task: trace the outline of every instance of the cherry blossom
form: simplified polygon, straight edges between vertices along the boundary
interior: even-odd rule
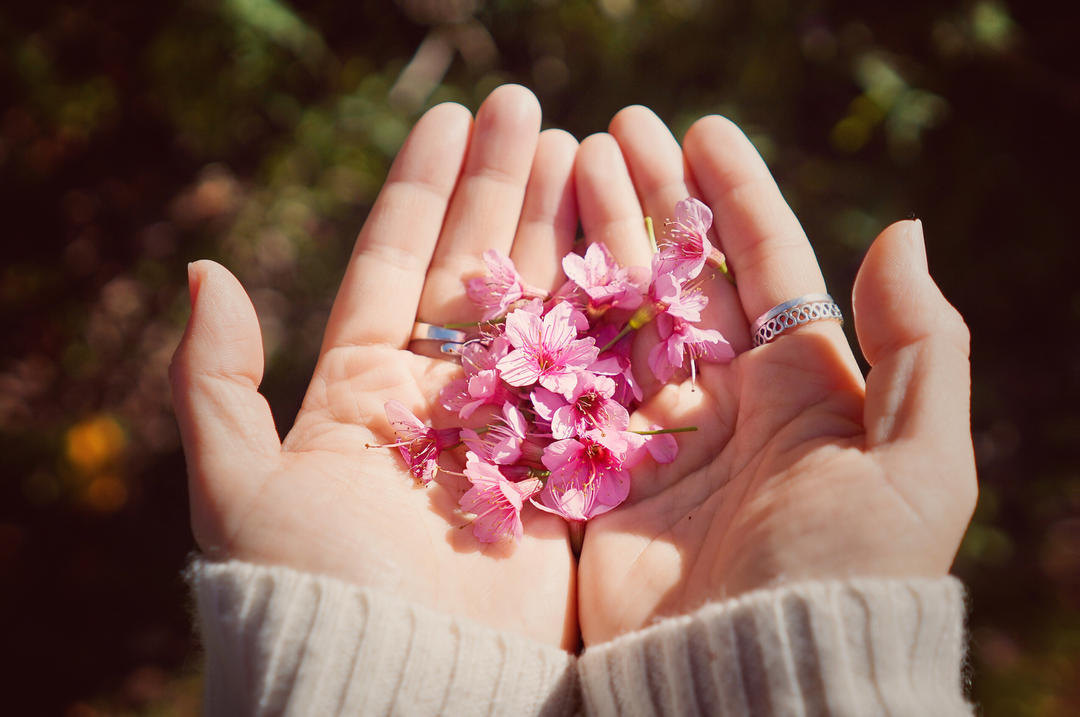
[[[630,486],[629,473],[624,463],[626,456],[643,443],[644,439],[636,434],[619,431],[604,432],[593,430],[576,439],[566,439],[553,442],[544,450],[543,463],[552,472],[539,496],[540,504],[548,510],[570,520],[587,520],[608,511],[622,503],[628,495]]]
[[[565,275],[588,295],[590,309],[613,308],[636,309],[642,302],[642,291],[637,273],[620,266],[603,243],[598,242],[590,245],[583,257],[573,253],[567,254],[561,262]]]
[[[398,401],[388,401],[384,408],[398,440],[384,447],[397,447],[418,484],[427,485],[438,475],[440,454],[464,444],[464,477],[472,486],[458,500],[462,510],[473,514],[473,534],[481,543],[523,538],[522,510],[526,502],[571,522],[587,521],[622,504],[630,494],[631,469],[650,455],[659,464],[674,462],[680,448],[673,434],[698,430],[691,426],[629,430],[631,415],[641,404],[644,391],[634,376],[640,347],[634,333],[654,320],[660,341],[648,354],[647,363],[659,382],[665,383],[688,365],[691,377],[696,379],[697,360],[730,361],[735,352],[719,331],[698,327],[708,300],[701,286],[712,277],[699,277],[706,263],[716,266],[731,280],[720,253],[706,239],[713,218],[707,206],[689,198],[678,204],[664,242],[649,267],[621,267],[603,244],[594,242],[582,255],[568,254],[562,262],[567,281],[550,296],[526,284],[509,259],[495,250],[484,251],[485,277],[467,280],[466,293],[482,309],[482,319],[474,324],[456,324],[455,328],[475,329],[459,349],[463,373],[441,391],[442,406],[470,426],[437,430],[422,422]]]
[[[575,373],[586,368],[597,358],[598,351],[591,337],[577,338],[577,331],[571,321],[574,310],[570,304],[564,302],[556,305],[542,319],[530,311],[516,309],[506,317],[505,335],[514,349],[496,363],[502,380],[513,386],[530,386],[536,383],[554,392],[568,394],[576,384]]]
[[[460,430],[456,428],[444,429],[435,429],[423,423],[399,401],[391,400],[385,403],[384,410],[398,441],[381,447],[397,447],[405,460],[410,472],[419,484],[426,485],[433,480],[438,470],[438,459],[442,451],[459,442]]]
[[[466,457],[465,475],[473,485],[460,499],[459,504],[463,511],[475,514],[473,522],[473,534],[479,541],[490,543],[509,537],[519,542],[524,532],[520,515],[524,502],[541,490],[541,481],[533,477],[516,482],[507,479],[496,465],[483,461],[471,450]]]
[[[677,202],[675,209],[675,217],[667,223],[667,237],[660,243],[658,256],[663,260],[665,270],[682,279],[690,279],[698,276],[709,260],[718,267],[726,266],[724,256],[708,240],[707,233],[712,224],[713,216],[708,206],[693,197]]]
[[[461,432],[461,439],[470,450],[489,462],[502,465],[512,464],[521,459],[528,440],[528,424],[522,413],[514,404],[508,402],[503,404],[501,418],[489,426],[489,430],[482,435],[471,429],[463,428]],[[534,449],[531,453],[535,458],[539,458],[539,450]]]
[[[487,345],[479,341],[471,341],[462,346],[461,359],[464,370],[464,378],[453,381],[444,388],[441,394],[442,404],[447,410],[456,411],[461,419],[468,420],[477,409],[485,405],[499,405],[517,399],[515,395],[499,378],[496,364],[510,349],[509,343],[505,338],[497,337]]]
[[[649,296],[656,308],[656,313],[666,313],[689,322],[699,322],[701,318],[701,312],[707,305],[708,299],[701,290],[669,273],[658,273],[651,285],[649,291]]]
[[[719,331],[698,328],[685,320],[662,313],[658,318],[656,326],[662,341],[650,351],[648,358],[649,366],[657,380],[663,383],[668,381],[677,369],[683,367],[685,356],[689,355],[692,374],[696,377],[696,360],[701,359],[713,362],[726,363],[734,357],[734,351],[730,344]]]
[[[615,381],[609,377],[584,371],[578,374],[575,386],[568,397],[556,394],[541,387],[536,388],[530,397],[538,415],[550,422],[553,438],[558,439],[570,438],[594,429],[622,431],[629,427],[629,414],[624,406],[612,399],[616,389]]]
[[[483,310],[482,320],[491,320],[503,315],[519,300],[532,297],[543,297],[545,292],[527,284],[517,271],[512,261],[504,255],[493,249],[487,249],[482,256],[487,270],[485,276],[469,279],[466,283],[466,295]]]

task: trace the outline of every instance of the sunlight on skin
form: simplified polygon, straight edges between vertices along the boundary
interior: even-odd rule
[[[396,451],[364,448],[366,443],[390,443],[393,435],[383,415],[383,404],[393,397],[424,418],[446,423],[450,418],[437,403],[438,392],[461,367],[402,350],[416,315],[436,323],[453,318],[452,312],[465,301],[463,279],[478,263],[459,261],[465,242],[477,241],[511,247],[539,135],[539,107],[529,91],[509,85],[494,91],[479,111],[471,139],[467,111],[452,105],[437,106],[420,120],[402,150],[361,234],[331,315],[321,356],[296,423],[279,448],[267,404],[255,391],[262,374],[261,338],[251,305],[237,281],[221,267],[203,261],[193,267],[200,290],[188,334],[177,353],[172,373],[177,409],[189,462],[193,523],[200,546],[209,556],[285,565],[332,576],[572,650],[578,643],[574,562],[564,521],[528,508],[524,539],[516,546],[478,544],[456,504],[467,487],[465,479],[445,473],[427,490],[417,489]],[[570,171],[545,171],[545,180],[530,183],[529,190],[547,196],[564,194]],[[234,399],[202,387],[210,374],[221,375]],[[554,224],[550,232],[532,231],[537,242],[566,232]],[[440,286],[424,282],[430,256]],[[225,336],[231,348],[226,356],[217,350]]]
[[[700,428],[674,463],[639,473],[627,504],[588,523],[581,557],[579,615],[586,646],[647,626],[660,617],[690,613],[708,602],[791,581],[859,576],[938,575],[947,572],[974,506],[974,468],[966,415],[954,418],[949,442],[929,432],[912,448],[868,446],[866,431],[881,414],[865,414],[865,385],[841,329],[831,321],[803,327],[764,347],[740,354],[730,365],[705,367],[696,391],[666,386],[639,410],[635,424],[680,425],[691,419]],[[635,210],[625,188],[630,175],[648,213],[657,215],[656,197],[675,202],[697,185],[715,215],[722,246],[737,277],[738,300],[719,279],[711,290],[728,292],[728,305],[742,305],[742,317],[720,314],[728,339],[747,346],[746,325],[771,305],[825,288],[811,249],[757,154],[738,130],[723,118],[703,118],[688,132],[685,153],[670,151],[675,142],[656,116],[640,107],[625,110],[612,122],[612,133],[625,158],[624,178],[609,176],[620,169],[601,139],[592,154],[579,153],[579,200],[583,217],[603,217],[593,225],[601,232],[617,210],[633,217]],[[923,284],[921,296],[903,286],[862,305],[869,320],[858,324],[860,340],[905,352],[905,342],[950,343],[947,330],[942,339],[882,318],[885,309],[903,317],[919,313],[890,308],[894,302],[921,302],[928,321],[955,313],[925,275],[925,263],[898,275]],[[859,275],[868,287],[895,268],[896,258],[916,251],[908,222],[887,229]],[[952,372],[948,394],[938,398],[967,408],[967,364],[939,359],[934,368]],[[589,182],[606,173],[608,197]],[[949,455],[947,474],[928,455]],[[905,395],[919,394],[920,386],[901,379]]]
[[[810,246],[753,147],[731,122],[712,116],[694,124],[682,149],[655,115],[637,106],[618,114],[609,133],[591,136],[577,149],[566,133],[540,132],[539,105],[526,89],[509,85],[492,92],[473,124],[464,108],[445,104],[428,111],[410,134],[362,231],[329,320],[320,360],[295,425],[280,445],[267,404],[257,391],[264,365],[257,318],[241,286],[225,269],[209,261],[192,264],[193,316],[171,370],[177,414],[188,458],[193,528],[203,553],[326,574],[568,649],[597,642],[750,590],[796,580],[859,576],[943,574],[948,569],[974,505],[975,483],[967,413],[966,329],[926,273],[920,226],[910,221],[891,226],[871,249],[856,285],[856,329],[873,369],[868,390],[837,323],[813,323],[750,352],[747,324],[771,305],[825,288]],[[480,253],[489,247],[527,260],[520,269],[527,282],[557,285],[559,260],[572,243],[578,209],[588,242],[603,240],[624,263],[647,264],[651,254],[643,216],[665,217],[678,200],[699,195],[714,213],[714,238],[739,282],[736,287],[717,274],[702,284],[712,301],[704,314],[741,352],[729,365],[700,365],[697,381],[662,386],[643,369],[658,338],[654,325],[635,334],[633,356],[647,400],[631,418],[633,428],[697,426],[680,441],[680,456],[667,466],[647,460],[635,471],[627,501],[588,523],[578,568],[563,519],[526,506],[521,543],[479,544],[457,504],[469,485],[452,453],[434,485],[418,490],[396,451],[364,447],[394,441],[382,407],[392,398],[437,428],[458,422],[437,404],[439,393],[461,367],[404,349],[415,317],[434,323],[475,319],[462,282],[481,269]]]

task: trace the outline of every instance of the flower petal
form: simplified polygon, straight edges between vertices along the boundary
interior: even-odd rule
[[[692,198],[687,198],[677,203],[675,207],[675,220],[705,235],[713,223],[713,215],[709,207],[699,200]]]
[[[522,349],[515,349],[500,360],[497,365],[502,380],[513,386],[528,386],[534,384],[541,375],[535,361]]]
[[[504,336],[516,350],[526,346],[537,346],[541,340],[541,318],[532,312],[521,308],[509,313],[506,319]]]
[[[399,401],[392,399],[384,403],[384,411],[393,429],[407,439],[411,440],[423,435],[430,429]]]
[[[550,421],[555,411],[568,403],[563,397],[545,388],[538,386],[531,392],[531,402],[538,416],[544,420]]]
[[[576,422],[574,419],[574,414],[573,407],[569,405],[564,405],[554,412],[551,419],[551,424],[552,434],[555,439],[568,439],[573,437],[576,433]]]
[[[678,451],[678,444],[674,436],[670,434],[658,434],[645,437],[645,447],[654,460],[658,463],[663,464],[671,463],[677,457]]]
[[[549,470],[554,472],[573,459],[583,450],[582,444],[576,440],[572,439],[565,439],[556,441],[548,445],[544,450],[542,461],[543,465]]]

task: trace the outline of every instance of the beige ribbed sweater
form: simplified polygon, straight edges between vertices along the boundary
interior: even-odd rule
[[[206,715],[573,715],[841,715],[971,715],[962,693],[961,665],[964,653],[962,588],[956,579],[860,580],[803,583],[707,605],[691,615],[669,619],[573,656],[558,649],[332,579],[278,567],[197,561],[190,570],[206,657]]]

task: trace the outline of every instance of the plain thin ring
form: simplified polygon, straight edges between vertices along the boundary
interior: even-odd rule
[[[454,343],[463,343],[467,338],[467,334],[461,331],[442,327],[421,322],[415,322],[411,334],[411,340],[431,340]]]
[[[753,344],[755,348],[771,342],[787,330],[818,320],[836,320],[843,324],[843,317],[839,307],[829,294],[809,294],[781,303],[760,316],[752,325]]]

